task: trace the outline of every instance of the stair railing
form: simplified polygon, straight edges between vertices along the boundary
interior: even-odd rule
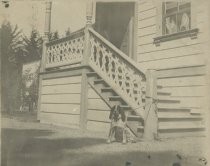
[[[46,45],[46,55],[47,53],[46,60],[46,68],[50,68],[57,67],[74,64],[79,63],[82,61],[84,48],[84,28],[83,28],[79,30],[70,34],[70,35],[64,38],[63,38],[49,42]]]
[[[89,28],[89,33],[90,47],[89,65],[113,88],[122,99],[128,103],[137,114],[143,117],[144,115],[144,106],[145,104],[143,100],[144,93],[143,92],[145,89],[145,82],[146,78],[144,73],[140,71],[138,67],[133,60],[126,55],[120,50],[107,40],[98,33],[91,28]]]

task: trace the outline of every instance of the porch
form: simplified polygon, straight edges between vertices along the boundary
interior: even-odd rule
[[[46,22],[46,37],[44,43],[42,66],[40,76],[39,110],[38,117],[41,122],[64,125],[70,127],[107,132],[109,127],[109,109],[117,103],[127,113],[127,125],[136,137],[142,137],[147,140],[180,136],[193,136],[204,135],[204,130],[202,118],[201,114],[190,112],[193,110],[186,108],[180,108],[181,113],[167,114],[162,114],[158,112],[158,108],[165,104],[166,109],[174,110],[170,104],[180,104],[179,100],[174,100],[168,99],[170,93],[163,91],[161,86],[157,84],[157,80],[162,77],[170,73],[159,70],[151,69],[146,70],[141,68],[135,61],[135,53],[136,46],[134,34],[135,30],[135,3],[130,3],[114,4],[112,9],[109,3],[98,3],[96,10],[95,24],[93,24],[93,5],[91,2],[87,4],[87,22],[85,27],[67,37],[50,42],[48,42],[47,36],[50,29],[50,15],[51,3],[47,3]],[[123,7],[127,9],[129,14],[121,16],[119,15],[120,11]],[[112,19],[108,10],[114,10],[113,8],[117,9]],[[115,21],[122,18],[118,26]],[[105,14],[108,19],[102,20]]]

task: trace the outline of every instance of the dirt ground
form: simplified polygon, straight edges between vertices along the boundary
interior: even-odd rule
[[[2,157],[1,155],[2,162],[1,166],[189,166],[198,166],[205,165],[205,162],[200,160],[204,155],[202,142],[206,141],[204,137],[186,138],[172,139],[150,142],[145,142],[129,143],[125,145],[118,143],[106,144],[106,133],[83,132],[79,130],[55,126],[47,124],[41,124],[37,122],[34,117],[29,120],[20,119],[21,116],[16,116],[14,119],[9,116],[3,116],[2,121]]]

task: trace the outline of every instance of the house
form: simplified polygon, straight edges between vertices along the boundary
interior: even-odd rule
[[[208,67],[207,63],[209,54],[209,50],[208,46],[209,40],[208,6],[207,1],[203,0],[199,1],[194,0],[180,1],[130,0],[95,0],[87,3],[86,26],[82,29],[73,33],[69,36],[61,39],[50,42],[45,37],[42,62],[42,69],[40,73],[39,107],[38,118],[41,122],[67,126],[69,127],[108,132],[109,126],[109,110],[113,105],[118,104],[126,111],[127,117],[127,125],[135,135],[146,139],[182,137],[185,136],[201,136],[205,135],[205,123],[208,109],[207,104],[207,85]],[[45,31],[46,37],[50,30],[51,2],[47,2],[46,13]]]

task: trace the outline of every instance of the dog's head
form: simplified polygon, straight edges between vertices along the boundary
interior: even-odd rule
[[[114,105],[116,106],[112,107],[109,118],[114,120],[115,121],[119,121],[117,120],[122,119],[123,123],[125,120],[125,114],[123,110],[121,109],[119,105]]]

